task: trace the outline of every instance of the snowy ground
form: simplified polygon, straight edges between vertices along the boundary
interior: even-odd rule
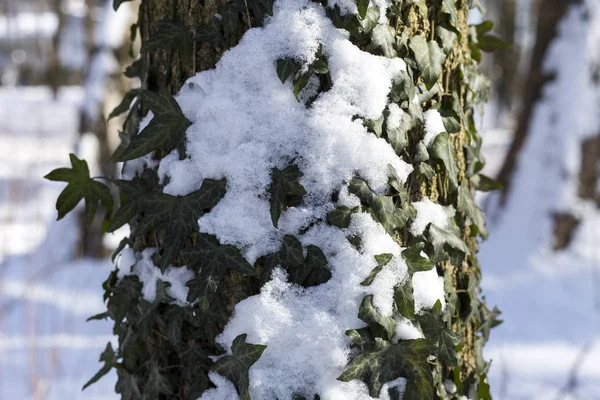
[[[78,105],[82,94],[77,88],[61,91],[57,102],[51,100],[50,92],[43,88],[0,89],[0,399],[110,399],[114,376],[110,377],[81,394],[81,386],[96,372],[98,355],[112,337],[109,324],[98,322],[85,323],[86,317],[103,311],[101,284],[111,268],[108,262],[85,260],[73,261],[79,232],[73,215],[57,223],[53,204],[62,186],[45,181],[41,177],[55,167],[65,165],[77,139],[78,119]]]

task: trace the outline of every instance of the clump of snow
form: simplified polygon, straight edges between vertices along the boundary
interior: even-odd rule
[[[378,119],[387,106],[392,82],[400,79],[405,67],[403,60],[370,55],[353,45],[345,34],[334,27],[321,6],[307,0],[289,0],[274,3],[274,14],[263,27],[249,30],[238,45],[225,53],[214,70],[202,72],[191,78],[176,98],[184,114],[193,123],[186,132],[188,158],[182,161],[172,154],[160,162],[159,172],[162,180],[169,179],[165,192],[175,195],[184,195],[199,187],[204,178],[227,179],[227,193],[215,208],[198,220],[200,231],[215,235],[221,243],[238,246],[250,263],[260,256],[279,250],[284,234],[295,235],[304,246],[315,245],[322,249],[332,270],[332,279],[316,287],[304,288],[288,282],[284,269],[276,268],[260,293],[237,304],[233,315],[218,340],[227,350],[238,335],[247,334],[247,342],[268,345],[261,357],[250,369],[250,394],[256,399],[289,398],[295,393],[309,396],[318,392],[323,400],[370,400],[366,385],[362,381],[344,382],[336,380],[350,360],[350,342],[344,331],[367,326],[357,317],[361,301],[367,295],[373,295],[373,303],[382,315],[392,315],[393,288],[408,278],[407,267],[401,256],[402,249],[368,213],[358,213],[352,216],[350,227],[343,230],[325,223],[326,216],[337,204],[358,205],[357,199],[343,189],[353,177],[359,176],[377,193],[387,192],[390,165],[402,182],[406,180],[413,168],[398,157],[388,142],[367,131],[361,119]],[[294,97],[291,79],[283,85],[276,74],[276,60],[287,57],[312,63],[319,48],[327,58],[332,87],[319,95],[309,108]],[[271,221],[268,189],[273,168],[282,169],[295,164],[304,173],[300,181],[307,192],[301,205],[284,211],[276,229]],[[151,261],[151,251],[146,251],[133,269],[144,283],[144,297],[151,297],[158,278],[173,283],[172,290],[184,292],[174,286],[188,278],[184,267],[179,277],[169,268],[163,277]],[[433,270],[412,278],[419,309],[429,307],[440,297],[438,274]],[[374,255],[390,253],[393,257],[368,287],[360,284],[377,265]],[[231,399],[231,386],[220,384],[217,389],[209,391],[202,399]],[[350,235],[360,236],[361,244],[358,250],[346,239]],[[435,217],[421,216],[421,220],[443,224],[435,212]],[[339,204],[331,202],[332,195],[341,190]]]
[[[415,310],[416,313],[424,309],[429,309],[433,307],[435,303],[439,300],[444,308],[445,304],[444,279],[438,275],[435,267],[428,271],[414,272],[412,279],[413,288],[414,292]]]
[[[410,340],[415,339],[424,338],[422,333],[410,320],[403,318],[396,321],[395,335],[392,339],[393,342],[397,342],[400,340]]]
[[[184,267],[168,267],[163,274],[152,260],[153,253],[157,250],[149,248],[144,250],[137,258],[135,253],[132,249],[126,248],[120,254],[119,259],[117,264],[119,269],[119,280],[128,275],[133,274],[137,275],[143,284],[142,293],[144,299],[150,302],[154,301],[156,297],[156,289],[158,280],[171,284],[166,289],[167,294],[172,297],[180,304],[186,304],[186,300],[189,289],[185,284],[195,276],[192,271]]]
[[[424,114],[425,124],[425,135],[423,140],[424,144],[428,147],[432,144],[436,136],[441,133],[446,131],[442,118],[440,114],[437,110],[427,110]]]
[[[411,226],[411,231],[415,236],[422,235],[426,228],[431,223],[440,228],[447,228],[449,221],[449,215],[445,207],[433,202],[428,198],[424,197],[422,201],[411,203],[417,209],[417,215]]]

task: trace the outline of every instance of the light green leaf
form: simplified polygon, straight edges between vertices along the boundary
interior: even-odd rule
[[[458,187],[458,167],[455,158],[455,151],[449,135],[445,131],[436,136],[431,147],[431,156],[441,161],[445,168],[450,184],[451,191],[455,191]]]
[[[380,337],[386,340],[390,340],[394,334],[396,323],[392,317],[387,317],[380,314],[373,305],[373,295],[369,295],[364,297],[360,307],[358,317],[363,321],[368,324],[372,332],[375,337]]]
[[[370,286],[373,281],[377,275],[383,268],[386,265],[390,262],[394,255],[387,253],[383,254],[375,255],[375,258],[378,264],[371,272],[367,278],[361,282],[361,286]]]
[[[414,296],[412,283],[412,279],[410,277],[401,284],[397,285],[394,289],[394,303],[399,313],[404,317],[410,320],[414,320],[415,315],[414,304]]]
[[[436,41],[427,42],[424,38],[419,35],[412,37],[409,45],[415,56],[416,61],[422,77],[427,87],[430,88],[436,83],[439,77],[446,57],[444,53],[440,48]]]
[[[402,251],[401,255],[407,264],[409,273],[411,275],[416,272],[425,271],[431,270],[434,266],[432,261],[427,258],[422,256],[421,253],[424,249],[425,243],[419,242],[406,249]]]
[[[380,49],[385,57],[392,58],[398,56],[395,47],[395,30],[390,26],[386,24],[377,24],[373,29],[371,33],[371,41],[375,49]]]

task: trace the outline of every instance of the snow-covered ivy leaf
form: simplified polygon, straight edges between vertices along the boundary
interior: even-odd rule
[[[139,94],[140,90],[138,89],[131,89],[125,94],[123,99],[119,105],[109,114],[108,120],[109,120],[129,110],[130,106],[133,101]]]
[[[428,42],[418,34],[412,38],[409,45],[415,56],[416,61],[422,77],[427,87],[430,88],[436,83],[439,77],[446,57],[444,53],[440,48],[436,41],[433,40]]]
[[[385,340],[390,340],[394,334],[396,323],[394,318],[381,315],[377,310],[373,304],[373,295],[368,295],[363,298],[359,311],[358,317],[363,321],[369,325],[372,333],[375,337],[379,337]]]
[[[413,245],[402,251],[401,255],[408,267],[409,274],[411,275],[416,272],[432,270],[434,264],[428,258],[421,255],[422,250],[423,251],[425,244],[424,242],[420,242]]]
[[[297,181],[304,175],[297,166],[291,165],[282,170],[274,168],[271,175],[272,181],[269,189],[270,197],[270,213],[273,224],[277,229],[279,219],[283,210],[289,207],[294,207],[300,205],[303,197],[306,193],[304,187]]]
[[[367,12],[369,6],[370,0],[356,0],[356,1],[358,12],[360,19],[365,19]]]
[[[86,161],[78,159],[74,154],[70,154],[70,161],[73,168],[59,168],[52,171],[44,177],[47,180],[67,182],[68,184],[58,197],[56,204],[56,208],[58,212],[57,221],[61,219],[69,212],[83,199],[85,200],[85,226],[89,227],[94,217],[99,203],[102,203],[106,208],[106,215],[105,219],[107,222],[112,212],[113,200],[109,187],[102,183],[95,180],[90,177],[89,169]]]
[[[104,362],[104,364],[100,370],[83,386],[82,390],[84,390],[91,385],[96,382],[105,375],[113,368],[117,361],[116,354],[112,347],[111,343],[109,342],[100,357],[100,362]]]
[[[433,385],[431,372],[427,359],[433,349],[427,341],[421,339],[401,341],[397,344],[392,344],[380,338],[376,338],[372,346],[354,357],[345,369],[338,379],[345,382],[360,379],[367,383],[371,397],[379,397],[382,386],[386,383],[401,377],[407,378],[409,382],[419,382],[419,399],[426,400],[433,399]]]
[[[203,233],[198,234],[197,244],[192,248],[184,250],[181,254],[187,261],[188,268],[194,271],[196,280],[195,284],[191,285],[188,294],[188,301],[199,300],[200,307],[205,310],[209,308],[214,293],[227,272],[231,270],[248,275],[255,275],[255,270],[242,255],[239,249],[232,245],[220,245],[218,241],[214,236]]]
[[[296,74],[302,67],[301,63],[291,58],[284,58],[282,59],[278,59],[276,68],[277,74],[282,83],[284,83],[291,76]]]
[[[458,28],[459,26],[457,13],[456,8],[456,0],[442,0],[441,11],[446,14],[450,16],[450,20],[454,26],[454,27]]]
[[[401,155],[408,142],[407,133],[414,125],[414,119],[407,113],[400,109],[400,120],[391,125],[389,122],[389,117],[386,123],[386,127],[385,131],[387,140],[390,143],[396,154]]]
[[[383,126],[385,118],[383,114],[377,119],[367,119],[364,121],[364,125],[369,131],[374,133],[378,138],[382,136],[383,130]]]
[[[232,382],[236,388],[242,400],[250,400],[249,389],[249,369],[261,356],[267,346],[246,343],[247,334],[242,334],[235,338],[232,345],[232,355],[223,357],[217,360],[215,364],[212,366],[211,370],[226,378]]]
[[[386,24],[377,24],[371,32],[371,42],[375,49],[380,49],[384,56],[390,58],[396,57],[397,53],[395,47],[395,30],[390,26]]]
[[[414,296],[412,283],[412,279],[410,277],[401,284],[397,285],[394,289],[394,303],[398,312],[404,317],[410,320],[414,320],[415,315],[414,302]]]
[[[455,152],[449,134],[444,132],[437,135],[431,147],[431,156],[441,161],[445,168],[450,184],[451,191],[455,191],[458,187],[458,167],[454,156]]]
[[[321,58],[320,58],[316,60],[309,66],[309,70],[319,75],[323,75],[328,73],[329,72],[328,67],[328,65],[325,59]]]
[[[386,265],[390,262],[393,257],[393,255],[389,253],[385,253],[383,254],[375,255],[375,258],[378,264],[371,272],[367,278],[361,282],[361,286],[370,286],[373,281],[377,275],[383,268]]]
[[[156,29],[147,40],[142,43],[141,52],[151,51],[157,49],[174,48],[179,49],[180,55],[185,63],[191,59],[193,51],[193,39],[188,28],[184,26],[181,22],[173,20],[161,20],[156,23]]]

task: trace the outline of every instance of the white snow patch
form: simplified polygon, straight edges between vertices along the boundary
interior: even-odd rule
[[[424,113],[425,125],[425,135],[423,141],[426,146],[429,147],[437,136],[439,134],[446,131],[442,118],[440,114],[437,110],[429,110]]]
[[[415,307],[415,311],[417,314],[420,310],[427,309],[431,309],[435,303],[439,300],[444,308],[445,302],[444,282],[443,277],[438,276],[436,268],[433,269],[426,271],[415,272],[412,277],[412,281],[414,293]]]
[[[428,198],[423,198],[423,201],[412,203],[417,211],[417,215],[411,226],[411,231],[415,236],[422,235],[426,228],[431,223],[440,228],[447,228],[449,221],[449,216],[445,207],[433,202]]]

